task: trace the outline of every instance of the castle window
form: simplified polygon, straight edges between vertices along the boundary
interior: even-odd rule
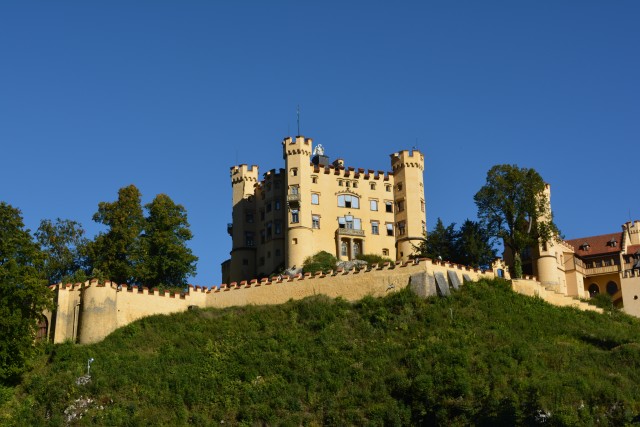
[[[290,188],[290,194],[295,195],[293,194],[298,194],[298,186],[294,185],[293,184]]]
[[[398,212],[400,212],[404,211],[404,201],[402,200],[396,201],[397,205]]]
[[[248,266],[249,264],[248,258],[247,260],[246,258],[242,260],[242,265],[244,266]]]
[[[264,229],[260,231],[260,235],[261,243],[265,244],[265,239],[266,233]]]
[[[280,199],[275,199],[274,203],[275,207],[275,210],[280,210],[281,206],[281,204]]]
[[[317,215],[312,215],[312,228],[316,229],[320,229],[320,217]]]
[[[247,247],[251,247],[255,246],[254,235],[254,233],[252,232],[246,232],[245,235],[245,244]]]
[[[353,184],[353,188],[358,188],[358,182],[354,181]]]
[[[361,230],[361,219],[357,218],[355,218],[351,215],[347,215],[344,217],[339,217],[338,220],[339,224],[339,228],[344,229],[348,229]]]
[[[343,186],[343,181],[342,180],[338,180],[338,184],[339,186]]]
[[[298,174],[298,169],[296,168],[291,168],[290,170],[291,176],[297,176]]]
[[[312,183],[316,184],[318,181],[318,180],[317,176],[312,176]]]
[[[388,236],[392,236],[394,235],[393,224],[394,223],[386,223],[387,235]]]
[[[348,251],[347,242],[343,241],[341,243],[341,256],[347,257]]]
[[[370,200],[370,210],[373,211],[377,211],[378,209],[378,201],[376,200]]]
[[[372,221],[371,224],[371,233],[374,235],[378,235],[379,233],[379,222],[377,221]]]
[[[421,200],[421,211],[424,212],[425,212],[425,201],[423,200]]]
[[[315,193],[313,193],[311,197],[311,203],[315,205],[318,205],[319,203],[319,195]]]
[[[393,203],[390,201],[386,201],[385,204],[385,209],[387,213],[392,213],[393,211]]]
[[[253,223],[254,221],[254,215],[253,211],[246,211],[245,214],[245,221],[248,223]]]
[[[275,221],[274,226],[276,235],[280,235],[282,231],[282,226],[281,221]]]
[[[293,209],[292,211],[291,209],[291,223],[299,223],[299,212],[297,209]]]
[[[348,189],[350,186],[350,182],[349,181],[345,181],[345,184]]]
[[[298,239],[297,238],[293,238],[292,240],[292,244],[295,245],[299,244],[298,243]]]
[[[385,189],[387,192],[391,192],[391,185],[387,184],[385,185]]]
[[[389,250],[385,248],[383,248],[382,253],[383,256],[389,256]]]
[[[370,183],[370,188],[371,190],[375,190],[376,188],[376,184],[373,182]]]
[[[402,191],[403,186],[402,183],[403,182],[399,182],[397,185],[397,189],[398,191]]]
[[[266,208],[266,212],[270,212],[272,208],[272,207],[271,203],[267,203]]]
[[[357,196],[345,195],[339,195],[338,198],[338,207],[355,208],[359,208],[359,200]]]
[[[271,239],[272,237],[272,224],[273,223],[269,222],[266,225],[266,237],[267,239]]]
[[[427,232],[426,223],[425,221],[422,221],[422,233],[426,235]]]
[[[398,234],[402,236],[403,235],[405,234],[406,228],[406,223],[405,221],[401,221],[397,223],[398,230]]]

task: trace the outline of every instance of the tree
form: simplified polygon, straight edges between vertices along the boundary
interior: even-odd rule
[[[478,217],[491,236],[498,239],[502,239],[506,251],[510,255],[512,276],[517,278],[522,276],[522,266],[521,255],[525,248],[537,247],[538,244],[547,242],[559,235],[559,231],[552,220],[545,183],[540,175],[534,169],[520,168],[516,165],[496,165],[488,171],[485,185],[475,194],[474,199],[478,209]]]
[[[158,194],[153,201],[145,206],[149,213],[145,221],[144,232],[141,240],[142,256],[139,268],[139,276],[145,285],[153,287],[184,287],[187,277],[195,273],[196,269],[196,263],[198,259],[186,245],[187,241],[191,240],[193,236],[189,228],[186,210],[182,205],[176,204],[166,194]]]
[[[44,254],[44,270],[48,283],[68,283],[83,282],[88,279],[86,252],[89,241],[84,236],[85,232],[81,225],[75,221],[57,218],[55,222],[48,220],[42,220],[38,229],[35,234],[37,240],[41,246]]]
[[[488,268],[496,257],[496,251],[491,244],[491,237],[486,229],[478,222],[467,219],[462,225],[457,233],[455,244],[455,255],[452,260],[460,264],[477,268]]]
[[[40,270],[42,266],[42,255],[28,230],[24,229],[23,221],[19,210],[3,202],[0,202],[0,381],[8,383],[17,379],[26,368],[26,363],[35,351],[34,342],[38,324],[45,309],[52,308],[52,292],[46,287],[46,283]]]
[[[107,226],[109,230],[98,235],[88,248],[89,257],[93,275],[100,275],[118,283],[138,283],[137,267],[141,260],[140,236],[145,223],[141,202],[141,194],[133,184],[119,189],[118,194],[118,200],[114,202],[99,202],[98,211],[93,215],[93,220]]]
[[[454,261],[455,253],[455,242],[457,238],[457,233],[455,229],[455,223],[451,223],[449,226],[445,227],[441,219],[442,218],[438,218],[435,227],[428,233],[426,240],[422,242],[414,248],[416,252],[411,256],[414,258],[427,258]]]

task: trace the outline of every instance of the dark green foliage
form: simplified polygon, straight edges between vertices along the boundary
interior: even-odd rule
[[[195,273],[197,257],[193,255],[191,250],[185,245],[192,237],[185,208],[181,205],[175,204],[166,194],[158,194],[153,201],[145,206],[149,213],[145,221],[144,234],[141,243],[143,257],[138,268],[141,282],[148,286],[163,288],[180,287],[186,285],[186,278]]]
[[[38,229],[35,234],[44,254],[44,271],[49,284],[64,282],[69,283],[84,282],[87,278],[87,264],[86,253],[89,240],[84,237],[85,231],[78,222],[70,220],[63,220],[59,218],[54,222],[47,220],[42,220]]]
[[[142,256],[139,238],[144,226],[144,217],[142,208],[140,192],[133,184],[119,189],[118,194],[118,200],[114,202],[99,202],[98,212],[93,216],[93,220],[107,226],[108,230],[97,235],[95,239],[89,246],[90,265],[107,278],[117,283],[136,283],[139,276],[136,270]]]
[[[324,272],[335,269],[337,261],[335,256],[325,251],[320,251],[314,255],[309,257],[304,261],[303,266],[303,272],[315,273],[320,271],[324,271]]]
[[[220,310],[193,310],[178,315],[148,317],[118,330],[101,343],[85,346],[55,345],[42,366],[28,375],[12,399],[0,409],[0,425],[63,425],[63,411],[79,396],[90,396],[97,402],[77,425],[220,425],[222,420],[228,425],[536,425],[545,422],[549,425],[624,425],[640,413],[640,321],[621,314],[613,316],[550,306],[541,300],[512,293],[508,281],[484,281],[466,285],[449,298],[420,299],[405,289],[383,298],[368,297],[354,304],[321,296],[274,306],[251,306]],[[76,386],[75,379],[85,373],[87,358],[95,357],[89,386]]]
[[[434,228],[429,233],[426,240],[416,247],[412,258],[423,258],[440,259],[478,268],[488,268],[496,257],[496,251],[491,244],[491,237],[485,228],[479,223],[467,219],[459,229],[455,230],[455,222],[445,227],[442,221],[439,217]]]
[[[44,309],[52,307],[52,295],[41,272],[43,265],[43,256],[28,230],[24,229],[23,221],[19,210],[3,202],[0,202],[0,384],[16,381],[24,371],[29,360],[34,354],[36,348],[34,344],[36,330]]]
[[[495,165],[488,171],[485,185],[475,194],[474,199],[478,209],[478,217],[490,235],[503,241],[505,249],[510,255],[512,275],[517,278],[522,276],[521,254],[525,248],[530,247],[537,248],[538,245],[558,237],[559,231],[553,222],[548,198],[545,192],[545,183],[541,176],[534,169],[520,168],[516,165]]]
[[[382,265],[386,263],[393,263],[393,261],[389,258],[384,257],[376,254],[358,254],[355,259],[361,260],[366,262],[369,267],[375,264],[380,265]]]

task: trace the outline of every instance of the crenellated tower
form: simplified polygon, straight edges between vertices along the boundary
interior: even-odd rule
[[[288,137],[282,141],[283,155],[285,163],[287,216],[285,222],[285,266],[300,268],[306,258],[314,253],[312,225],[312,218],[310,213],[311,205],[311,194],[309,190],[312,182],[311,173],[314,168],[311,164],[312,146],[313,142],[311,138],[306,138],[302,136],[296,136],[295,139]]]
[[[414,247],[419,245],[426,238],[426,209],[424,195],[424,156],[417,150],[403,150],[390,156],[394,179],[396,255],[396,260],[408,260],[410,255],[414,253]]]
[[[229,267],[229,276],[235,280],[246,280],[254,277],[256,266],[256,227],[255,188],[258,182],[258,166],[254,165],[249,167],[245,164],[231,167],[230,174],[232,186],[232,223],[228,225],[228,231],[232,238],[231,261]]]

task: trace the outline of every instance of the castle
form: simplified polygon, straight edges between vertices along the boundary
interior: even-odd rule
[[[313,139],[298,136],[284,138],[282,145],[285,168],[269,170],[260,181],[258,166],[239,165],[231,167],[231,180],[233,191],[232,223],[228,224],[228,231],[232,238],[231,258],[222,263],[222,279],[227,283],[280,273],[286,268],[300,268],[306,258],[320,251],[325,251],[335,255],[338,260],[352,260],[361,254],[375,254],[398,261],[408,261],[416,245],[426,237],[426,221],[423,177],[425,156],[417,150],[397,152],[391,155],[391,172],[386,172],[345,166],[343,160],[339,158],[330,163],[321,145],[313,146]]]
[[[342,158],[330,163],[321,146],[312,147],[312,140],[300,136],[282,141],[285,168],[267,172],[260,181],[257,166],[238,165],[231,168],[233,195],[232,223],[227,226],[232,239],[231,258],[222,263],[223,285],[211,288],[189,286],[186,293],[172,294],[154,289],[93,281],[69,285],[60,284],[51,286],[55,294],[55,311],[44,313],[39,335],[56,343],[68,340],[81,343],[98,342],[115,330],[145,316],[173,313],[195,308],[221,308],[254,304],[278,304],[319,294],[353,301],[368,296],[383,296],[407,287],[422,296],[445,295],[465,283],[483,278],[511,277],[504,261],[496,260],[490,270],[482,271],[440,260],[410,259],[415,246],[427,236],[423,179],[424,157],[417,149],[391,154],[391,173],[345,167]],[[602,311],[579,300],[605,291],[629,314],[640,317],[640,220],[622,225],[622,232],[577,239],[543,242],[523,255],[524,279],[512,280],[513,289],[522,294],[539,297],[555,305],[576,307],[585,310]],[[300,267],[307,257],[321,251],[331,252],[340,260],[351,260],[364,253],[382,255],[396,261],[349,271],[338,268],[327,273],[282,275],[270,275],[287,267]],[[547,184],[546,191],[550,201],[550,188]]]

